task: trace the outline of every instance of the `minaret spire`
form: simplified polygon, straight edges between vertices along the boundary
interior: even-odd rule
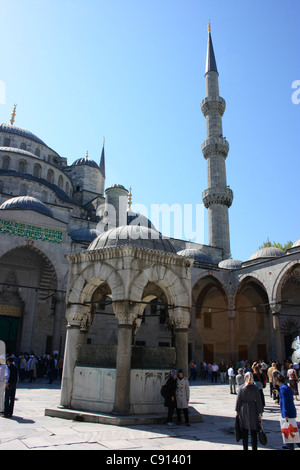
[[[203,192],[203,203],[208,210],[209,234],[209,244],[223,249],[223,259],[231,257],[230,248],[229,225],[228,208],[232,205],[233,195],[231,189],[227,186],[225,162],[229,149],[229,144],[223,136],[222,123],[222,117],[225,110],[225,100],[219,96],[218,72],[212,42],[210,24],[208,30],[208,39],[206,65],[205,73],[206,89],[206,97],[201,104],[201,110],[206,119],[207,134],[207,138],[202,145],[202,152],[204,157],[207,161],[208,188]]]
[[[104,149],[105,145],[105,138],[103,138],[103,142],[102,151],[101,155],[100,164],[99,166],[103,176],[105,179],[105,153]]]

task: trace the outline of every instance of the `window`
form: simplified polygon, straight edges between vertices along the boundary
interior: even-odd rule
[[[40,149],[38,148],[36,148],[35,153],[36,156],[40,157]]]
[[[10,139],[8,138],[4,138],[4,146],[6,147],[10,147],[11,143]]]
[[[29,191],[28,185],[26,184],[22,184],[20,187],[19,194],[20,196],[24,196],[28,195]]]
[[[47,181],[51,183],[55,182],[54,181],[54,173],[52,169],[49,169],[47,175]]]
[[[27,148],[25,143],[23,141],[20,146],[20,149],[26,150],[26,148]]]
[[[26,171],[26,161],[24,160],[20,160],[18,164],[18,172],[21,173],[25,173]]]
[[[2,161],[2,169],[8,170],[10,166],[10,158],[7,156],[5,156]]]
[[[39,164],[35,164],[34,167],[33,176],[37,177],[41,177],[41,165]]]

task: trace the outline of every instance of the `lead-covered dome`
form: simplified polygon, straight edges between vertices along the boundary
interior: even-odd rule
[[[29,196],[20,196],[9,199],[1,204],[0,210],[31,210],[42,214],[53,218],[53,214],[50,208],[47,207],[43,202],[36,198]]]
[[[221,260],[223,261],[219,262],[218,267],[220,267],[226,269],[236,269],[241,267],[242,263],[242,261],[240,260],[229,258],[230,259]]]
[[[86,227],[87,228],[81,228],[74,230],[68,234],[74,242],[87,242],[91,243],[99,234],[99,232],[95,229],[90,228]]]
[[[250,260],[252,260],[262,258],[266,258],[279,257],[284,255],[285,253],[284,251],[278,248],[274,247],[266,247],[258,250],[254,253],[253,253],[249,259]]]
[[[39,138],[35,135],[29,131],[14,125],[13,124],[1,123],[0,126],[0,132],[5,132],[21,136],[29,139],[46,146],[46,144]]]
[[[176,253],[181,256],[189,257],[193,258],[196,262],[208,263],[213,264],[213,262],[211,258],[205,253],[201,249],[191,248],[187,248]]]
[[[170,253],[176,253],[174,248],[170,241],[162,236],[158,231],[147,227],[135,225],[130,225],[126,226],[120,226],[109,230],[100,235],[89,245],[88,250],[95,250],[115,247],[127,245],[159,251]]]
[[[85,157],[80,158],[74,161],[71,166],[80,166],[84,165],[96,168],[100,169],[97,163],[93,160],[89,158],[87,157],[89,156],[85,156]]]

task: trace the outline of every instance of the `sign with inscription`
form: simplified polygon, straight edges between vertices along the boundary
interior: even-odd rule
[[[62,242],[62,231],[28,224],[5,220],[0,219],[0,234],[15,236],[37,240],[47,242],[56,243],[58,244]]]

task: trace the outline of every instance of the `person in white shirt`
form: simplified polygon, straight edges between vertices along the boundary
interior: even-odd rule
[[[236,394],[236,390],[235,375],[234,368],[233,370],[232,364],[229,364],[229,367],[227,372],[229,380],[230,389],[230,393],[232,394]]]

